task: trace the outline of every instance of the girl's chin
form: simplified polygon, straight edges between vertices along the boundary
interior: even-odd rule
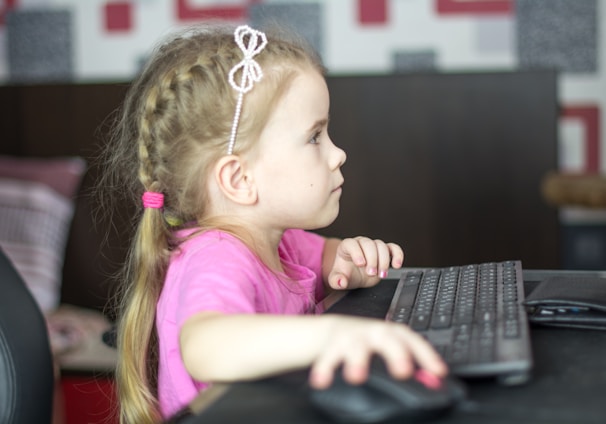
[[[314,228],[308,228],[311,230],[319,229],[327,227],[333,223],[337,218],[339,214],[339,205],[337,204],[336,210],[330,215],[328,215],[314,226]]]

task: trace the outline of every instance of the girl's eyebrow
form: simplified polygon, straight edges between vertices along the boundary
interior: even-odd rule
[[[309,131],[312,131],[320,127],[323,127],[327,125],[329,121],[329,117],[321,119],[320,119],[313,123],[314,124],[310,127]]]

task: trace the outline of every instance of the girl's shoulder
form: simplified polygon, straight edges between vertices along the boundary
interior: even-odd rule
[[[250,247],[236,236],[228,232],[220,230],[201,230],[197,228],[190,228],[179,231],[176,235],[179,243],[173,254],[171,262],[188,262],[192,260],[199,261],[202,256],[204,262],[229,260],[233,262],[258,262],[259,258],[250,248]],[[316,233],[298,229],[289,229],[284,232],[279,248],[279,254],[284,259],[290,259],[298,263],[303,258],[320,254],[323,250],[324,238]]]
[[[173,253],[173,260],[187,260],[202,254],[207,258],[214,257],[227,257],[241,256],[250,257],[251,253],[249,248],[239,239],[233,235],[227,232],[219,230],[202,230],[195,228],[180,230],[175,234],[178,244]]]
[[[228,232],[217,229],[210,229],[206,230],[196,227],[187,228],[181,229],[175,232],[175,236],[181,243],[188,243],[193,240],[197,243],[205,241],[217,241],[226,240],[230,241],[234,240],[238,240],[235,236]]]

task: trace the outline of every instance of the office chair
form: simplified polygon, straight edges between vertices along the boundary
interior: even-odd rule
[[[54,380],[53,363],[46,324],[42,313],[27,287],[5,254],[0,247],[0,420],[1,424],[36,424],[51,423],[52,419]]]

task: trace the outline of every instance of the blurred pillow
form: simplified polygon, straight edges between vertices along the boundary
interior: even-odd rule
[[[86,167],[84,159],[76,157],[41,158],[19,157],[0,155],[0,177],[16,179],[37,182],[47,185],[63,196],[72,199],[76,194]]]
[[[28,286],[42,310],[46,313],[57,307],[59,301],[65,248],[75,206],[74,199],[85,169],[85,163],[81,158],[45,159],[12,158],[0,155],[0,246],[6,253]]]

